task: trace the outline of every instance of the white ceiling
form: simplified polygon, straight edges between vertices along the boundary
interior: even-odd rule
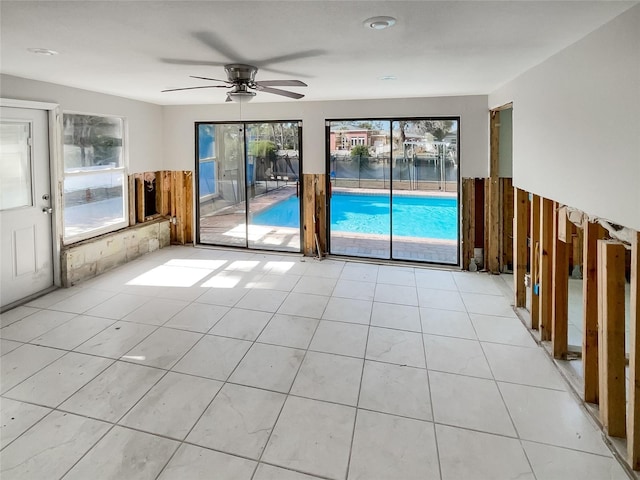
[[[325,100],[486,94],[593,31],[638,2],[617,1],[468,1],[184,1],[5,1],[0,1],[0,69],[2,73],[76,87],[165,105],[222,103],[225,99],[224,89],[204,89],[161,94],[162,89],[210,84],[206,81],[190,79],[189,75],[226,79],[222,64],[233,62],[250,63],[261,67],[256,80],[301,79],[310,85],[306,88],[289,88],[307,95],[303,100]],[[381,15],[397,17],[396,26],[380,31],[363,28],[365,18]],[[61,52],[55,56],[34,55],[26,50],[37,46]],[[259,93],[255,101],[295,101],[265,93]],[[165,60],[201,61],[202,65],[179,65]],[[397,80],[380,80],[386,75],[396,76]]]

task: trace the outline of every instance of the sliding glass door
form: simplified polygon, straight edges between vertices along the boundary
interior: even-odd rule
[[[301,250],[300,219],[300,142],[301,134],[298,122],[264,122],[260,123],[197,123],[196,128],[197,135],[198,215],[198,243],[204,244],[297,252]]]
[[[331,253],[345,255],[385,259],[390,258],[390,244],[389,239],[391,231],[390,215],[391,169],[390,144],[389,140],[390,122],[384,121],[331,122],[329,136],[330,149],[329,172],[331,197],[330,202],[330,243]]]
[[[330,252],[334,254],[373,258],[407,260],[458,265],[459,237],[458,176],[458,119],[441,119],[419,118],[383,120],[367,119],[329,122],[328,133],[329,154],[328,169],[331,196],[329,206]]]

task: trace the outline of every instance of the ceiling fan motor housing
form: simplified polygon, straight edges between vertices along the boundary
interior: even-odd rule
[[[245,64],[229,64],[224,67],[228,77],[228,80],[233,83],[238,83],[253,84],[255,81],[255,76],[257,72],[257,67]]]

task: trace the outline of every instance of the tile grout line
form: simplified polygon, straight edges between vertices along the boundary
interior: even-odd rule
[[[271,317],[265,324],[254,340],[251,342],[251,346],[249,347],[223,382],[219,389],[198,417],[180,443],[178,447],[170,457],[159,472],[156,478],[158,478],[166,468],[182,445],[186,444],[190,445],[192,444],[186,441],[186,440],[200,421],[224,387],[228,384],[234,384],[229,382],[229,380],[233,374],[248,354],[252,347],[256,344],[259,337],[271,321],[275,315],[275,313],[271,313]],[[229,312],[239,303],[242,298],[248,294],[248,292],[241,297],[231,306],[229,308]],[[224,317],[224,315],[207,331],[211,331]],[[196,343],[197,344],[208,334],[203,334],[202,338]],[[192,347],[192,349],[195,347],[195,343]],[[182,358],[188,354],[188,351]],[[179,361],[173,364],[177,365]],[[250,287],[249,291],[253,289]],[[239,339],[235,338],[233,339],[237,340]],[[251,388],[257,388],[256,386]],[[254,461],[256,460],[252,459],[250,460]],[[257,469],[258,462],[256,466]],[[288,293],[286,298],[288,297]],[[244,385],[240,385],[245,387]]]
[[[487,356],[482,342],[479,341],[480,347],[486,362],[493,378],[493,382],[497,390],[515,433],[522,452],[526,460],[530,470],[535,480],[537,477],[531,462],[528,456],[521,438],[520,433],[513,419],[511,412],[508,407],[501,390],[495,377],[495,374]],[[478,336],[476,327],[473,321],[470,321],[477,338]]]
[[[302,358],[290,385],[287,393],[273,425],[270,430],[269,434],[255,466],[255,467],[250,479],[254,479],[265,452],[268,446],[274,431],[286,404],[290,397],[291,391],[308,353],[312,341],[320,325],[321,319],[329,303],[328,299],[319,318],[313,333],[305,350]],[[281,305],[289,298],[289,295],[286,296]],[[341,272],[344,267],[344,262],[341,269]]]
[[[171,369],[182,358],[201,341],[208,332],[203,334],[202,332],[196,332],[202,335],[198,341],[192,345],[190,349],[185,352],[176,362],[174,362],[172,366],[167,369],[158,369],[161,370],[166,370],[165,374],[160,377],[160,378],[156,384],[163,378],[166,376],[169,371],[173,371]],[[283,402],[283,407],[286,402],[286,400],[290,397],[298,397],[298,396],[299,395],[295,395],[291,394],[291,390],[294,383],[298,375],[308,351],[313,351],[308,346],[306,350],[305,351],[305,356],[301,362],[295,375],[290,388],[289,389],[289,393],[287,393],[285,400],[285,402]],[[97,358],[108,358],[113,361],[110,365],[105,368],[105,370],[118,361],[120,361],[124,363],[131,363],[135,364],[140,365],[140,364],[133,362],[127,362],[120,359],[117,359],[113,360],[113,359],[109,357],[103,357],[96,355],[91,355]],[[423,351],[425,355],[425,365],[428,373],[429,371],[428,366],[426,363],[426,347],[424,341],[424,333],[422,330],[421,334],[423,338],[422,337],[423,345]],[[223,386],[227,383],[232,384],[234,383],[228,381],[228,379],[231,375],[236,370],[238,366],[242,361],[242,359],[241,359],[236,366],[225,382],[223,382]],[[574,450],[570,448],[548,444],[546,444],[542,442],[538,442],[532,441],[534,443],[539,443],[543,445],[548,445],[569,450]],[[259,342],[258,340],[259,334],[253,342],[252,341],[252,346],[258,343],[272,345],[278,345],[276,344],[271,344],[264,342]],[[54,363],[68,354],[66,353],[68,353],[74,350],[70,350],[58,349],[67,352],[60,357],[52,362],[50,363]],[[150,333],[147,337],[139,342],[136,346],[147,338],[161,327],[165,324],[161,325],[158,325],[156,329],[151,332]],[[54,411],[64,411],[57,408],[55,408],[52,410],[46,415],[42,418],[46,418],[49,415]],[[361,374],[361,379],[359,389],[358,398],[358,402],[359,400],[360,392],[362,385],[362,379],[363,373],[362,371]],[[48,364],[37,372],[36,372],[32,375],[26,378],[31,378],[31,376],[35,375],[39,372],[46,368],[52,364]],[[141,397],[141,399],[132,406],[129,410],[129,411],[137,405],[137,403],[147,395],[148,391]],[[319,323],[323,319],[318,319],[318,325],[316,325],[316,328],[312,337],[312,339],[314,335],[317,330]],[[43,420],[41,419],[33,425],[27,429],[27,431],[34,427],[38,423]],[[354,419],[354,432],[355,430],[355,425],[357,417],[357,412],[358,408],[356,405],[356,419]],[[271,321],[272,317],[273,318],[273,314],[270,320],[269,320],[265,326],[262,331],[268,326]],[[498,385],[499,382],[494,378],[493,380],[494,384]],[[585,452],[580,450],[574,449],[576,450],[575,451],[583,453],[591,453],[589,452]],[[195,300],[191,300],[188,304],[193,304],[197,300],[193,299]],[[162,438],[164,436],[155,434],[148,432],[152,435],[155,435]],[[593,453],[591,454],[601,456],[605,458],[610,458],[603,455],[600,455]],[[23,345],[27,344],[31,344],[28,342],[19,342]],[[81,353],[83,352],[74,352],[80,354],[90,355],[92,354]],[[259,387],[255,387],[247,386],[246,387],[251,388],[262,389]],[[133,430],[137,430],[135,429],[130,427],[122,426],[121,427],[125,428],[129,428]],[[364,364],[365,360],[364,357],[362,360],[363,364],[363,370],[364,372]],[[111,429],[110,427],[109,432],[116,424],[117,423],[113,423]],[[369,323],[368,328],[368,332],[369,333],[371,326]],[[440,423],[435,422],[435,418],[433,422],[435,426],[436,425]],[[486,354],[483,349],[483,353],[486,361]],[[481,432],[484,433],[488,434],[497,435],[488,432]],[[493,372],[490,365],[489,366],[490,370],[493,376]],[[181,443],[185,443],[189,444],[190,443],[183,440]],[[95,444],[87,451],[87,452],[94,448]],[[463,428],[464,430],[464,427],[458,427],[454,425],[452,425],[452,427]],[[349,458],[349,463],[351,459],[351,453],[350,451]],[[189,374],[178,372],[175,373],[180,373],[186,375],[191,375]],[[514,429],[516,432],[516,434],[518,434],[517,430],[514,425]],[[431,405],[432,413],[433,415],[433,404]],[[539,387],[533,386],[531,387],[538,388],[545,388],[543,387]],[[287,297],[291,292],[290,290],[287,294]],[[445,373],[454,374],[456,373],[446,372]],[[367,333],[367,345],[368,343],[368,335]],[[303,396],[299,396],[300,397],[303,398],[308,398]],[[325,402],[324,400],[319,400],[317,401]],[[341,405],[343,405],[342,404],[335,402],[336,404]],[[352,435],[352,445],[353,443],[353,433]],[[436,439],[436,449],[437,447],[437,437]],[[95,376],[98,376],[102,373],[99,373]],[[191,376],[198,377],[200,376],[194,375]],[[550,389],[549,390],[557,391],[558,390]],[[511,382],[502,382],[505,383],[513,383]],[[333,298],[332,294],[329,298]],[[422,321],[421,323],[421,331],[422,329]],[[199,418],[196,422],[197,425],[197,423],[200,419]],[[348,473],[348,468],[350,467],[347,467],[347,475]],[[93,379],[88,382],[86,383],[90,383]],[[507,412],[510,414],[510,413],[507,408]],[[309,345],[312,344],[310,340]],[[326,402],[328,403],[335,403],[333,402]],[[512,423],[513,425],[513,419],[511,419]],[[472,430],[473,432],[473,429],[466,429],[468,430]],[[167,463],[170,463],[170,458],[169,460]],[[258,464],[259,466],[260,461],[259,459]],[[296,471],[296,470],[289,469],[289,470]],[[386,362],[379,362],[382,363],[388,363]],[[103,437],[97,441],[100,441],[104,436]],[[120,321],[126,321],[121,319]],[[366,356],[366,350],[365,352],[365,358]],[[375,362],[377,360],[371,360]],[[504,402],[504,398],[502,398],[503,400],[503,404]],[[209,449],[212,450],[217,451],[214,449]],[[174,456],[176,452],[174,450]],[[65,476],[68,472],[68,470],[65,474]],[[477,341],[481,344],[482,342]],[[341,355],[339,354],[333,354],[336,355]],[[512,437],[506,437],[509,438],[514,438]],[[268,438],[267,443],[267,445],[269,440]],[[204,448],[209,448],[207,447],[201,447]],[[326,309],[326,304],[325,306],[325,311]],[[475,330],[475,325],[474,327],[474,332]],[[245,351],[245,357],[246,355],[247,351],[246,353]],[[75,393],[71,395],[72,397]],[[217,395],[219,393],[216,393],[216,397]],[[278,419],[277,421],[276,419],[276,425],[277,423]],[[274,425],[273,429],[274,427],[275,429],[275,423]],[[347,323],[351,323],[349,322],[344,322]],[[151,367],[154,368],[158,368],[156,367]],[[204,378],[208,378],[206,377],[201,377]],[[15,385],[13,388],[18,385]],[[28,402],[23,402],[26,403],[30,403]],[[269,463],[267,462],[262,462],[265,463]],[[302,278],[304,275],[300,277]],[[79,314],[77,315],[81,315],[83,314]],[[171,327],[167,327],[165,328],[169,328]],[[521,384],[517,384],[515,385],[519,385]],[[82,388],[84,387],[80,387],[80,389]],[[261,390],[265,390],[267,389],[263,389]],[[431,396],[431,392],[430,390],[430,394]],[[51,407],[47,407],[45,408],[49,408]],[[282,413],[282,409],[281,407],[281,411]],[[380,413],[384,413],[386,412],[382,412]],[[79,414],[75,414],[73,415],[77,415]],[[410,418],[412,417],[408,417],[406,418]],[[145,431],[139,430],[143,432]],[[521,444],[522,446],[522,442],[521,440]],[[265,447],[266,449],[266,445],[265,443]],[[224,452],[222,453],[226,453],[228,452]],[[526,457],[526,453],[525,451],[525,455]],[[231,454],[229,455],[233,455],[235,454]],[[166,468],[166,466],[162,469]],[[26,379],[22,380],[25,381]],[[104,422],[103,420],[100,421]],[[169,321],[168,319],[167,322]],[[132,322],[135,323],[137,322]],[[473,327],[473,322],[472,325]],[[105,327],[108,328],[110,327]],[[50,348],[52,347],[47,347]],[[293,347],[288,347],[291,348]],[[243,358],[244,360],[244,355]],[[461,375],[464,376],[466,375]],[[472,377],[475,378],[477,377]],[[314,400],[316,399],[311,399]],[[367,409],[362,409],[365,410]],[[74,412],[69,412],[72,413]],[[125,415],[127,414],[126,412]],[[395,414],[390,414],[393,415]],[[279,414],[278,417],[279,419]],[[86,417],[89,418],[91,417]],[[109,423],[111,422],[106,422]],[[264,449],[263,452],[264,454]],[[245,457],[240,457],[243,458]],[[255,475],[255,470],[254,473]],[[535,471],[534,474],[535,476]]]
[[[122,415],[112,423],[107,421],[107,423],[111,423],[111,426],[104,435],[99,438],[75,463],[63,474],[62,478],[66,475],[103,439],[104,439],[109,432],[110,432],[117,426],[124,427],[118,423],[144,398],[162,379],[166,377],[171,370],[169,369],[162,369],[146,365],[142,365],[138,363],[134,362],[122,362],[127,363],[145,367],[149,368],[153,368],[159,370],[165,370],[163,374],[143,393],[138,400],[133,403],[130,408],[126,410],[124,414]],[[130,349],[123,355],[116,359],[107,367],[101,372],[93,378],[88,382],[87,382],[75,392],[61,403],[58,407],[64,403],[67,400],[77,393],[83,388],[91,382],[109,368],[117,363],[121,358],[148,338],[154,333],[161,328],[161,325],[157,325],[155,329],[154,329],[146,336]],[[196,342],[176,361],[172,364],[170,368],[176,364],[189,352],[195,347],[204,336],[204,333],[201,338]],[[175,453],[181,444],[180,443],[171,456],[171,459]],[[53,411],[64,411],[57,408]],[[168,319],[167,322],[177,314],[177,312],[173,316]],[[79,415],[77,413],[69,412],[75,415]],[[96,355],[93,355],[95,357],[104,358]],[[98,420],[104,422],[106,420],[97,419]],[[112,325],[118,322],[116,321]],[[113,359],[109,357],[105,358]],[[75,353],[80,353],[79,351]],[[86,418],[91,418],[90,416]],[[27,431],[31,429],[30,427]],[[157,434],[152,434],[157,436]],[[103,330],[102,331],[106,330],[106,328]]]
[[[365,347],[362,360],[362,368],[360,377],[360,381],[358,389],[358,393],[355,406],[355,411],[354,422],[349,449],[349,454],[345,476],[345,480],[348,478],[351,465],[353,450],[353,446],[355,438],[355,433],[358,417],[358,413],[360,409],[360,398],[365,367],[366,365],[366,351],[368,346],[370,330],[371,330],[371,318],[373,314],[373,301],[372,303],[372,307],[369,313],[369,321],[367,325],[367,337],[365,343]],[[377,286],[377,281],[375,285]],[[375,286],[374,291],[375,293]]]
[[[157,474],[156,479],[160,477],[174,457],[184,444],[191,445],[186,440],[200,421],[227,383],[230,378],[256,342],[254,340],[249,348],[245,352],[233,369],[229,374],[215,394],[192,425],[184,436],[179,442],[178,446],[173,453],[167,460]],[[207,334],[205,333],[178,361],[173,364],[172,368],[176,365],[199,343],[204,339]],[[211,331],[224,317],[224,315],[216,321],[208,331]],[[230,312],[234,307],[246,294],[242,296],[229,308]],[[273,313],[270,320],[266,323],[261,332],[264,330],[273,317]],[[195,300],[189,303],[195,303]],[[198,446],[202,448],[199,444]]]
[[[442,465],[440,457],[440,451],[436,426],[436,419],[435,417],[433,400],[428,364],[424,330],[422,322],[422,314],[419,306],[418,311],[421,332],[420,335],[422,343],[425,363],[425,367],[427,378],[427,386],[429,393],[429,398],[432,422],[433,422],[433,431],[436,454],[438,465],[439,478],[442,479]],[[414,271],[414,277],[415,275],[415,269]]]

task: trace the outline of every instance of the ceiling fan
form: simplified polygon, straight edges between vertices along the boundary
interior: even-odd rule
[[[228,79],[224,80],[206,77],[196,76],[189,76],[192,78],[225,83],[227,85],[214,85],[187,87],[162,90],[164,92],[212,88],[231,88],[227,93],[226,102],[236,101],[237,102],[248,102],[257,94],[254,90],[262,92],[275,94],[295,99],[299,99],[305,96],[295,92],[272,87],[288,86],[289,87],[305,87],[308,85],[299,80],[272,80],[256,81],[255,77],[258,70],[257,66],[239,63],[231,63],[224,66]]]

